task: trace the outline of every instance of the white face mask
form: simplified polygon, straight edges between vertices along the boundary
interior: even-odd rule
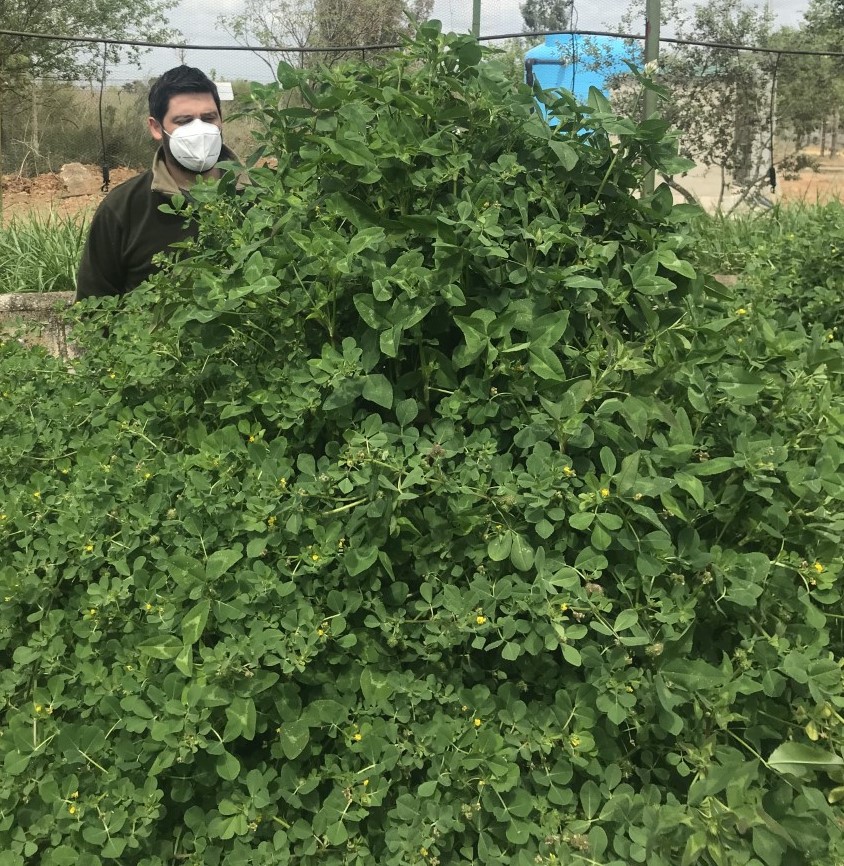
[[[220,129],[215,125],[196,118],[189,123],[180,126],[171,134],[165,132],[169,139],[170,151],[174,159],[187,170],[198,173],[205,172],[215,165],[221,153],[222,137]]]

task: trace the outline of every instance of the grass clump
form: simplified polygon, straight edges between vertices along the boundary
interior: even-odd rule
[[[36,216],[23,219],[16,217],[0,227],[0,293],[74,291],[77,267],[87,233],[88,222],[77,217],[50,214],[46,216]]]

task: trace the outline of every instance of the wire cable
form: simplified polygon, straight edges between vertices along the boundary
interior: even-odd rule
[[[329,53],[372,51],[401,48],[404,43],[392,43],[323,47],[219,45],[194,45],[183,42],[173,43],[49,34],[10,30],[0,28],[0,34],[15,37],[51,40],[82,44],[89,43],[184,50],[223,51]],[[661,36],[659,42],[668,44],[687,45],[783,56],[844,57],[844,51],[775,48]],[[568,29],[497,34],[478,37],[480,41],[488,41],[543,37],[551,35],[569,35],[600,36],[644,41],[646,37],[641,34],[622,33],[604,30]]]

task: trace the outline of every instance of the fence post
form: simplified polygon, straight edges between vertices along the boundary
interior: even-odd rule
[[[475,38],[480,38],[480,33],[481,5],[481,0],[473,0],[472,23],[472,33]]]
[[[661,13],[660,0],[646,0],[645,54],[645,64],[658,62],[660,42],[660,19]],[[643,106],[644,120],[656,112],[657,104],[656,94],[650,90],[646,90],[644,94]],[[644,192],[648,194],[653,192],[655,184],[655,174],[653,170],[646,175],[644,182]]]

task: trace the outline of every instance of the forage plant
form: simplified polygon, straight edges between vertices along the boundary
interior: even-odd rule
[[[0,347],[0,485],[0,864],[443,866],[454,864],[831,865],[842,862],[843,725],[841,573],[842,346],[821,332],[736,313],[740,304],[696,266],[690,209],[674,205],[667,186],[640,195],[645,175],[684,168],[663,121],[620,118],[597,90],[581,105],[569,93],[540,94],[512,81],[494,53],[428,23],[400,53],[366,64],[279,72],[279,85],[254,87],[252,117],[260,131],[244,187],[234,171],[173,206],[198,223],[198,234],[152,282],[121,300],[90,301],[77,314],[73,368],[13,343]],[[544,100],[551,124],[534,110]]]

